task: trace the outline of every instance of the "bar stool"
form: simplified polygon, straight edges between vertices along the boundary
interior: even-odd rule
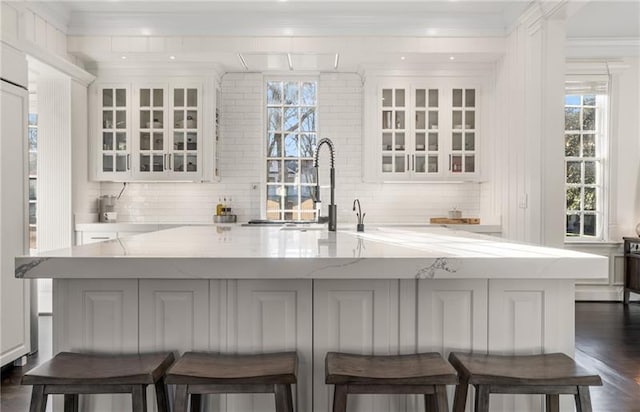
[[[347,394],[424,394],[426,411],[448,412],[446,389],[447,384],[457,385],[458,379],[454,369],[437,353],[426,353],[406,355],[374,356],[329,352],[326,356],[325,361],[326,383],[335,385],[333,408],[333,412],[347,412]]]
[[[448,360],[458,372],[461,382],[456,388],[453,412],[464,412],[469,384],[476,387],[475,412],[489,412],[489,397],[490,393],[511,394],[545,394],[546,412],[559,412],[559,394],[574,394],[576,409],[580,412],[592,412],[589,390],[589,386],[602,386],[601,377],[583,368],[567,355],[559,353],[524,356],[508,356],[460,353],[451,352]]]
[[[133,412],[147,412],[146,385],[155,385],[158,412],[169,412],[164,374],[175,359],[172,353],[137,354],[129,355],[90,354],[67,352],[61,352],[50,360],[26,373],[22,378],[21,385],[33,385],[30,412],[45,412],[48,394],[64,394],[64,412],[77,412],[79,407],[79,394],[131,393]]]
[[[176,384],[176,395],[174,408],[175,412],[187,412],[189,396],[191,399],[191,411],[200,411],[201,394],[224,393],[275,393],[276,412],[293,412],[291,385],[297,383],[297,354],[293,352],[247,355],[226,355],[196,352],[186,352],[168,372],[166,380],[167,384]]]

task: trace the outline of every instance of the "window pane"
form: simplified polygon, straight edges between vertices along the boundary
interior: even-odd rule
[[[287,160],[284,162],[285,166],[285,183],[297,183],[298,167],[298,160]]]
[[[285,151],[284,157],[298,157],[298,138],[296,134],[285,134],[284,153]]]
[[[34,203],[29,203],[29,224],[36,224],[37,217],[36,210],[36,204]]]
[[[592,214],[586,214],[583,216],[584,222],[584,235],[589,236],[595,236],[597,231],[596,232],[597,226],[597,216]]]
[[[585,95],[583,101],[583,105],[588,106],[595,106],[596,102],[596,97],[593,95]]]
[[[580,105],[580,96],[578,95],[569,95],[565,96],[565,105],[573,105],[577,106]]]
[[[595,135],[593,134],[584,134],[583,137],[583,157],[595,157],[596,155]]]
[[[302,124],[301,131],[312,132],[316,131],[316,115],[315,108],[311,108],[307,109],[302,109]]]
[[[267,82],[267,105],[280,105],[282,102],[282,93],[283,83],[278,81],[272,82]]]
[[[267,163],[267,182],[282,182],[281,161],[277,160],[268,160]]]
[[[315,174],[315,170],[313,166],[313,160],[301,160],[301,164],[300,183],[307,183],[311,184],[316,182]]]
[[[575,215],[567,215],[566,222],[566,234],[569,236],[576,236],[580,235],[580,217],[581,216],[573,214]]]
[[[37,125],[38,121],[38,115],[35,113],[29,113],[28,116],[28,125],[32,125],[33,126]]]
[[[565,137],[565,156],[570,157],[580,157],[580,136],[577,134],[566,134]]]
[[[281,197],[278,195],[281,190],[281,186],[277,186],[269,185],[267,188],[267,206],[266,204],[267,211],[267,215],[269,219],[280,219],[280,214],[275,212],[280,208],[280,201]]]
[[[299,127],[298,107],[294,107],[292,108],[284,108],[283,131],[289,132],[296,131]]]
[[[36,151],[37,149],[37,131],[38,129],[34,127],[29,127],[28,130],[29,150],[32,151]]]
[[[29,181],[29,200],[36,200],[36,196],[37,180],[34,178],[30,178]]]
[[[316,104],[316,82],[304,82],[302,88],[302,105],[308,106],[312,106]]]
[[[270,157],[282,157],[282,138],[280,133],[269,133],[268,141],[267,156]]]
[[[577,161],[568,161],[566,165],[566,183],[574,183],[576,184],[581,182],[581,162]]]
[[[33,176],[37,175],[37,154],[33,152],[32,152],[30,153],[29,154],[29,175]]]
[[[585,187],[584,190],[584,210],[595,211],[596,209],[597,200],[596,195],[596,190],[595,188]]]
[[[585,169],[584,184],[596,184],[596,162],[591,161],[587,161],[585,162],[584,163]]]
[[[583,113],[583,130],[595,130],[595,108],[584,108]]]
[[[580,130],[580,108],[565,107],[565,130]]]
[[[316,138],[317,140],[316,134],[307,133],[299,135],[300,141],[300,157],[312,157],[316,146]]]
[[[575,211],[580,210],[580,188],[571,187],[567,189],[566,194],[566,206],[567,210],[571,210]]]
[[[299,94],[298,82],[286,82],[284,87],[285,97],[284,105],[299,105],[298,93]]]
[[[268,130],[273,131],[282,130],[281,125],[282,113],[282,109],[278,108],[268,108]]]

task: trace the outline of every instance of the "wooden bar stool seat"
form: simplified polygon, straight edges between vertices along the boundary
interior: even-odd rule
[[[458,380],[455,370],[437,353],[426,353],[406,355],[374,356],[329,352],[325,360],[326,383],[335,385],[333,412],[345,412],[347,408],[347,397],[348,393],[357,394],[425,394],[426,411],[448,412],[448,407],[446,393],[446,384],[456,385]]]
[[[175,412],[187,412],[189,397],[191,398],[191,411],[200,411],[201,394],[220,393],[275,393],[276,412],[293,412],[291,385],[297,383],[297,354],[293,352],[247,355],[226,355],[196,352],[186,352],[167,373],[167,384],[176,384]]]
[[[79,409],[78,394],[131,393],[133,412],[146,412],[146,385],[155,385],[158,410],[162,412],[169,412],[164,375],[175,359],[172,353],[137,354],[127,355],[93,354],[61,352],[50,360],[26,373],[22,378],[21,385],[33,385],[30,412],[45,412],[48,394],[64,394],[64,412],[75,412]]]
[[[583,368],[567,355],[559,353],[523,356],[509,356],[460,353],[451,352],[448,360],[458,372],[460,383],[456,389],[453,412],[464,412],[469,384],[476,387],[475,412],[489,412],[489,397],[490,393],[513,394],[545,394],[546,412],[559,412],[559,394],[574,394],[577,412],[592,412],[589,390],[589,386],[601,386],[602,382],[599,376]]]

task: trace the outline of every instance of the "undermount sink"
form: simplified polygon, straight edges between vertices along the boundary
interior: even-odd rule
[[[314,221],[304,221],[282,220],[269,220],[255,219],[241,225],[241,226],[254,227],[268,227],[281,226],[281,230],[320,230],[327,226],[318,223]]]

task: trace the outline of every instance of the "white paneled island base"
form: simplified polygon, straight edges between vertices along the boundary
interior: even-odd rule
[[[331,233],[311,227],[306,230],[237,227],[178,228],[54,252],[36,257],[16,259],[18,277],[54,277],[54,351],[71,350],[126,352],[168,350],[183,351],[258,352],[297,350],[299,357],[299,382],[295,389],[296,412],[330,412],[332,389],[324,384],[324,356],[329,350],[371,354],[389,354],[437,351],[445,357],[453,350],[509,354],[562,352],[574,355],[574,279],[607,277],[607,258],[560,250],[503,242],[498,239],[445,229],[409,230],[386,228],[359,234],[351,230]],[[358,395],[349,397],[348,411],[423,411],[423,398],[415,396]],[[208,411],[274,411],[273,399],[267,395],[209,395],[207,405]],[[496,396],[491,396],[492,411],[542,411],[542,396]],[[126,397],[101,395],[82,400],[93,406],[87,410],[127,411],[130,402]],[[572,410],[572,398],[563,397],[562,410]]]

